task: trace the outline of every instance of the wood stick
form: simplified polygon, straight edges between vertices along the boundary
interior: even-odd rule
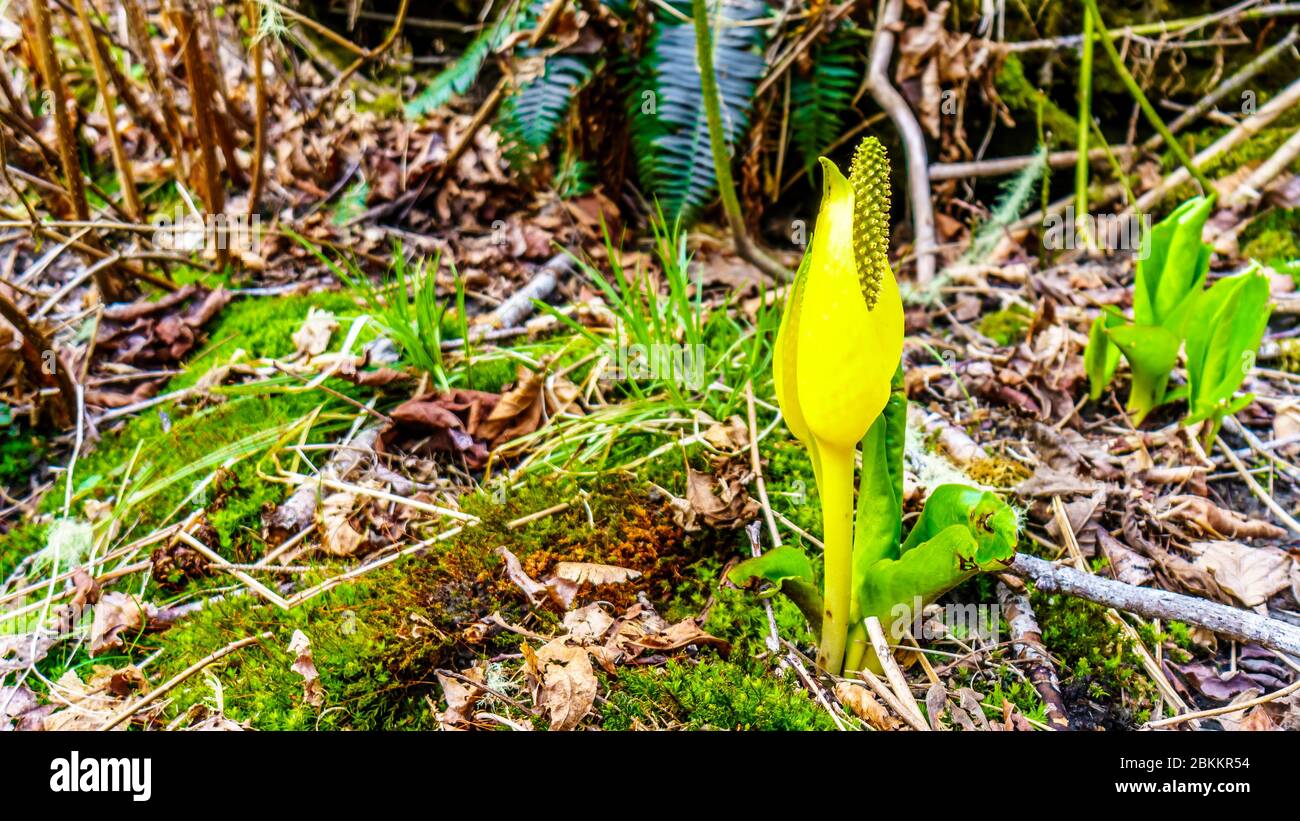
[[[217,553],[182,529],[177,533],[177,537],[209,559],[214,565],[237,578],[252,590],[271,603],[284,610],[289,610],[290,606],[283,597],[247,573],[231,567],[227,561]]]
[[[1042,639],[1041,632],[1027,594],[1024,590],[1014,591],[1005,583],[999,580],[997,592],[1000,607],[1010,629],[1014,652],[1017,658],[1026,663],[1028,676],[1044,703],[1048,727],[1057,730],[1070,730],[1068,716],[1061,694],[1056,670]]]
[[[904,707],[911,710],[913,717],[925,725],[925,720],[912,696],[905,677],[894,658],[878,618],[870,615],[864,622],[872,645],[891,687]]]
[[[1281,621],[1211,601],[1168,591],[1135,586],[1093,575],[1023,554],[1017,554],[1009,572],[1017,576],[1032,580],[1040,590],[1063,593],[1144,617],[1185,622],[1242,642],[1255,643],[1300,658],[1300,629]]]
[[[1300,100],[1300,80],[1296,80],[1284,90],[1272,98],[1252,116],[1241,122],[1238,126],[1192,158],[1192,166],[1200,168],[1222,154],[1231,150],[1244,141],[1253,137]],[[1181,167],[1168,176],[1157,186],[1139,197],[1136,203],[1125,210],[1124,214],[1147,213],[1172,191],[1191,180],[1191,175],[1186,167]]]
[[[99,732],[111,730],[130,718],[130,717],[158,699],[204,668],[226,656],[253,643],[270,639],[273,634],[269,631],[248,637],[235,641],[199,660],[144,696],[138,701],[122,709],[98,728]]]
[[[926,289],[934,280],[937,264],[935,255],[938,250],[924,133],[903,96],[888,80],[888,71],[895,40],[894,28],[901,20],[902,0],[885,0],[871,43],[866,84],[872,96],[880,107],[887,112],[901,136],[906,154],[916,259],[916,286]]]

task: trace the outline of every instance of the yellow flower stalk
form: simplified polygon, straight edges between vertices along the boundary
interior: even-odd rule
[[[848,180],[831,161],[823,157],[824,193],[811,244],[788,295],[776,343],[774,373],[777,398],[788,427],[811,453],[823,509],[824,577],[822,633],[817,662],[831,674],[841,672],[851,609],[854,491],[854,459],[857,445],[883,410],[890,394],[890,381],[900,361],[903,336],[903,312],[898,287],[888,261],[889,176],[884,147],[870,136],[857,147]],[[864,463],[863,471],[879,467]]]

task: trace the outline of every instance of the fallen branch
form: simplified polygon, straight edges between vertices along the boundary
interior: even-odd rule
[[[903,0],[886,0],[871,43],[866,84],[873,98],[888,115],[900,133],[905,151],[908,172],[916,263],[916,284],[918,288],[928,288],[935,278],[937,243],[924,133],[904,98],[890,82],[887,75],[895,40],[894,27],[900,22]]]
[[[1300,656],[1300,629],[1281,621],[1207,600],[1163,590],[1139,587],[1107,579],[1018,553],[1008,571],[1017,576],[1032,580],[1040,590],[1063,593],[1147,618],[1182,621],[1242,642],[1255,643],[1294,656]]]
[[[1000,581],[997,586],[997,594],[1002,613],[1009,627],[1016,657],[1027,664],[1027,675],[1045,704],[1046,724],[1054,729],[1069,730],[1069,722],[1059,687],[1059,681],[1052,661],[1042,639],[1041,632],[1027,594],[1024,590],[1012,590],[1008,584]]]
[[[1240,123],[1237,127],[1192,158],[1191,165],[1199,169],[1221,155],[1232,150],[1246,140],[1253,137],[1300,100],[1300,79],[1272,98],[1253,115]],[[1126,210],[1123,214],[1147,213],[1171,192],[1192,179],[1187,167],[1181,167],[1163,180],[1159,185],[1139,197],[1136,203]]]
[[[209,665],[234,652],[258,641],[269,640],[273,634],[268,631],[255,636],[247,637],[233,642],[201,659],[147,694],[138,701],[122,709],[98,728],[99,732],[111,730]]]

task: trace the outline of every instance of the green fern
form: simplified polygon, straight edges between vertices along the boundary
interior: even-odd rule
[[[509,35],[522,28],[527,23],[528,15],[520,13],[518,4],[510,3],[500,18],[474,38],[459,57],[434,78],[422,92],[405,104],[405,115],[410,118],[417,118],[441,108],[454,96],[466,94],[474,84],[484,64]]]
[[[790,124],[791,138],[811,179],[815,179],[813,172],[819,157],[843,132],[844,116],[851,106],[854,95],[863,74],[861,38],[853,32],[849,25],[837,30],[830,39],[812,51],[812,72],[807,76],[797,77],[792,83]]]
[[[970,246],[962,260],[966,264],[976,264],[984,262],[994,250],[1010,226],[1021,218],[1024,210],[1034,197],[1038,181],[1047,169],[1047,152],[1045,147],[1040,145],[1032,161],[1002,186],[1001,193],[988,218],[976,229]]]
[[[528,163],[551,141],[570,108],[572,100],[591,78],[593,72],[588,55],[558,54],[545,59],[545,67],[540,75],[520,85],[504,100],[497,120],[496,129],[504,140],[506,154],[512,165],[518,166]]]
[[[630,87],[628,98],[632,127],[632,142],[642,183],[659,202],[668,220],[688,222],[713,198],[716,182],[696,58],[693,24],[656,10],[659,19],[640,68],[646,82]],[[762,47],[766,38],[762,26],[719,26],[715,35],[714,62],[717,71],[726,142],[734,146],[747,129],[754,90],[765,69]],[[721,17],[732,22],[756,20],[768,13],[766,0],[722,0]],[[689,17],[691,4],[685,0],[673,0],[672,6]]]

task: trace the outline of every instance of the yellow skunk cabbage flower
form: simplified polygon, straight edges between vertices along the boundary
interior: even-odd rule
[[[778,402],[790,431],[809,449],[822,499],[825,564],[823,630],[818,661],[828,672],[838,673],[843,660],[851,600],[854,450],[889,399],[891,379],[902,357],[903,313],[898,287],[888,261],[889,177],[885,149],[876,139],[868,137],[857,147],[848,180],[831,161],[823,157],[824,193],[811,244],[787,297],[774,355],[774,378]]]

